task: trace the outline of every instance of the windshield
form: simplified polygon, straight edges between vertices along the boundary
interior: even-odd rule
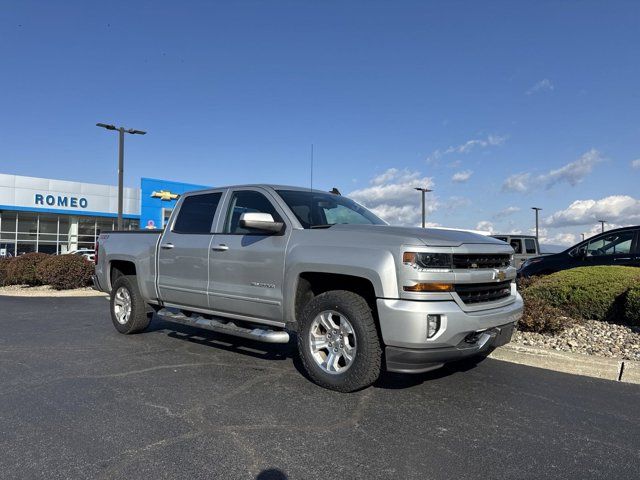
[[[371,212],[354,201],[342,196],[329,193],[291,190],[278,190],[277,192],[285,202],[305,229],[329,227],[336,224],[352,224],[385,225],[386,223]]]

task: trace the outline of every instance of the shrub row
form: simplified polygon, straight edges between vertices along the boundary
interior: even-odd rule
[[[91,277],[94,272],[94,264],[77,255],[49,255],[41,253],[30,253],[16,257],[0,259],[0,286],[13,285],[27,285],[31,286],[44,285],[50,285],[55,289],[60,290],[78,288],[90,285]]]
[[[582,267],[559,272],[543,277],[536,278],[520,284],[521,293],[525,301],[525,313],[521,325],[521,329],[544,332],[558,331],[557,323],[562,323],[559,329],[571,323],[571,319],[589,319],[635,325],[640,325],[640,269],[631,267],[595,266],[593,267]],[[560,321],[547,319],[555,311],[558,317],[566,317]],[[545,320],[540,318],[546,311]],[[547,309],[543,313],[541,309]]]

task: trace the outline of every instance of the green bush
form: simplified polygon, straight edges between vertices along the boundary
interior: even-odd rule
[[[7,266],[5,284],[10,285],[25,285],[34,286],[42,284],[37,277],[36,270],[38,265],[50,256],[43,253],[31,252],[11,259]]]
[[[522,288],[522,295],[526,299],[538,301],[560,310],[564,315],[577,319],[589,319],[629,323],[625,306],[625,300],[628,290],[640,284],[640,269],[631,267],[599,266],[593,267],[583,267],[562,271],[537,279]]]
[[[624,308],[624,316],[626,321],[629,325],[640,326],[640,286],[633,288],[628,290],[625,297]]]
[[[73,255],[58,255],[56,256],[51,256],[39,265],[37,271],[37,276],[40,282],[48,285],[57,290],[65,290],[89,286],[96,266],[81,256]]]
[[[8,285],[8,279],[7,277],[8,273],[7,273],[9,265],[12,260],[12,258],[0,258],[0,287],[3,286]]]

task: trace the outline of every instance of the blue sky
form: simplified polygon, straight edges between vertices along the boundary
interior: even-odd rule
[[[640,4],[636,2],[353,2],[165,2],[161,1],[59,2],[3,1],[0,19],[1,90],[0,141],[0,172],[115,184],[116,134],[94,127],[96,122],[114,123],[149,131],[148,135],[126,138],[126,183],[134,187],[142,175],[210,185],[256,182],[308,185],[310,143],[315,150],[314,186],[327,189],[336,186],[395,223],[419,223],[419,194],[411,189],[417,185],[433,186],[428,221],[444,226],[526,232],[533,226],[532,205],[542,207],[543,237],[550,243],[572,243],[580,232],[593,232],[595,218],[602,215],[616,225],[640,223],[640,154]]]

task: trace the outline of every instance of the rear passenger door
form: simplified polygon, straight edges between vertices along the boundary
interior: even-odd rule
[[[187,195],[181,201],[177,213],[167,226],[160,241],[158,252],[158,288],[161,300],[174,306],[208,309],[209,257],[213,226],[217,211],[222,199],[223,190]]]

